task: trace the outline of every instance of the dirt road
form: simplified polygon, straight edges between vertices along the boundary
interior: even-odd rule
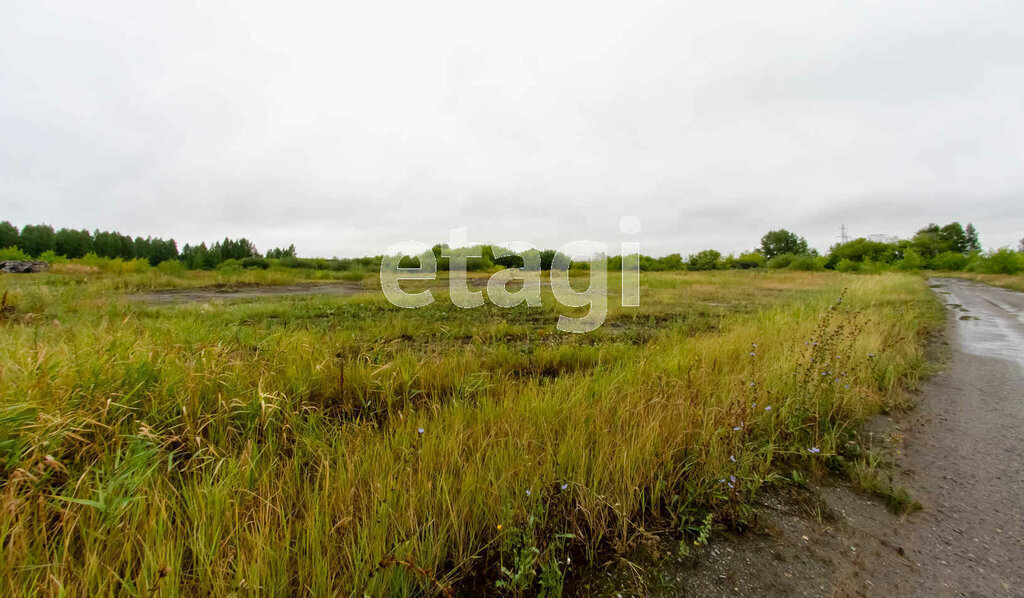
[[[894,568],[890,558],[865,562],[865,576],[879,573],[890,593],[906,596],[967,595],[990,596],[1024,596],[1024,294],[955,279],[936,279],[930,282],[951,309],[948,336],[951,354],[947,370],[935,376],[924,386],[920,403],[902,427],[908,432],[899,462],[903,484],[925,508],[895,527],[889,541],[901,546],[914,567],[899,567],[901,575],[882,575],[882,568]]]
[[[881,501],[842,484],[821,488],[818,498],[766,495],[759,506],[760,533],[714,539],[695,564],[661,562],[640,574],[625,575],[611,583],[618,595],[685,596],[879,596],[922,597],[945,596],[1024,596],[1024,294],[955,279],[933,279],[930,284],[948,306],[946,369],[924,383],[915,410],[897,419],[875,418],[864,432],[874,438],[895,438],[896,483],[905,487],[924,509],[901,517],[890,514]]]

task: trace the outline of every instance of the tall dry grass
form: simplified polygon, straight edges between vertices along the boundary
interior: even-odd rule
[[[376,297],[276,299],[257,302],[156,307],[126,301],[121,294],[148,281],[46,277],[8,283],[15,312],[0,322],[0,591],[5,595],[413,595],[450,593],[471,584],[509,593],[532,592],[573,571],[564,559],[627,546],[663,522],[709,512],[723,522],[742,519],[752,494],[784,470],[819,467],[862,417],[905,401],[905,390],[926,373],[923,337],[942,317],[921,278],[896,274],[873,276],[773,272],[644,275],[644,307],[613,310],[607,325],[592,335],[566,336],[553,329],[558,309],[545,294],[545,308],[460,310],[442,301],[417,312],[394,308]]]

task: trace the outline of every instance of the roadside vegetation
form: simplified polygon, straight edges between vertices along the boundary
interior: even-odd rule
[[[641,308],[617,307],[617,276],[611,276],[608,323],[594,333],[570,336],[554,328],[560,307],[545,287],[543,307],[459,309],[443,298],[420,310],[399,310],[371,291],[349,297],[316,296],[158,306],[128,299],[135,290],[222,284],[293,284],[321,274],[316,270],[163,271],[158,267],[78,270],[74,261],[51,273],[0,277],[5,296],[0,323],[0,593],[6,596],[61,595],[468,595],[477,592],[558,596],[566,579],[607,551],[624,551],[666,529],[698,544],[719,526],[743,526],[759,488],[821,474],[847,455],[852,432],[870,414],[907,405],[907,391],[928,372],[923,341],[942,321],[942,310],[921,277],[895,272],[873,276],[777,270],[645,273]]]

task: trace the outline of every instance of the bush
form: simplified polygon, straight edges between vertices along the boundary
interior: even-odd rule
[[[795,255],[786,253],[777,255],[767,260],[767,267],[774,269],[781,269],[789,267],[796,257]]]
[[[1024,254],[1019,253],[1007,248],[1003,248],[983,256],[973,265],[975,271],[983,273],[996,274],[1015,274],[1024,271]]]
[[[216,267],[216,271],[224,273],[239,273],[243,271],[243,269],[241,261],[236,259],[227,259]]]
[[[865,258],[860,268],[860,273],[865,273],[876,274],[889,271],[891,270],[891,266],[887,263],[881,262],[877,262],[869,258]]]
[[[824,270],[825,263],[827,262],[827,258],[809,255],[799,255],[793,257],[787,269],[801,271],[817,271]]]
[[[120,258],[111,258],[99,257],[94,253],[90,253],[78,260],[74,260],[74,263],[96,268],[104,272],[121,274],[132,273],[143,273],[151,269],[148,260],[144,259],[134,259],[124,260]]]
[[[926,262],[914,249],[907,249],[904,253],[904,257],[895,263],[897,269],[905,271],[919,270],[924,268],[926,266]]]
[[[184,275],[187,270],[186,266],[181,262],[177,260],[170,260],[159,263],[156,267],[159,272],[167,275],[179,277]]]
[[[929,262],[929,268],[934,270],[953,271],[959,271],[965,269],[969,261],[967,257],[959,253],[950,251],[939,254]]]
[[[835,269],[840,272],[860,272],[862,268],[862,263],[843,258],[836,264]]]
[[[29,255],[17,247],[8,247],[4,249],[0,249],[0,261],[15,260],[23,261],[33,259]]]
[[[759,250],[747,253],[743,253],[732,263],[732,267],[742,269],[762,268],[766,266],[767,261],[764,255]]]
[[[241,260],[241,267],[249,269],[247,268],[269,269],[269,264],[266,259],[255,257],[249,257]]]
[[[52,265],[57,264],[63,264],[69,261],[66,257],[59,255],[55,252],[53,250],[49,250],[40,255],[37,259],[44,261]]]
[[[863,262],[870,259],[875,262],[890,264],[897,260],[897,244],[872,241],[865,238],[860,238],[843,244],[837,244],[831,248],[829,256],[829,264],[825,267],[836,267],[841,260],[846,259],[855,262]]]

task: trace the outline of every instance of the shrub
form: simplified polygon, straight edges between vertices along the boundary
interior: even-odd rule
[[[962,254],[950,251],[939,254],[929,262],[929,267],[934,270],[957,271],[962,270],[968,265],[968,258]]]
[[[123,274],[130,273],[143,273],[149,270],[150,266],[148,261],[144,259],[134,259],[124,260],[120,258],[110,258],[100,257],[93,253],[89,253],[79,260],[73,262],[79,264],[89,267],[96,268],[104,272]]]
[[[907,249],[904,253],[904,257],[895,263],[896,267],[900,270],[906,271],[919,270],[925,267],[926,263],[924,259],[913,249]]]
[[[983,256],[976,262],[974,269],[979,272],[994,274],[1015,274],[1024,271],[1024,254],[1015,252],[1008,248],[1003,248]]]
[[[186,266],[181,262],[177,260],[171,260],[162,262],[156,266],[158,271],[164,274],[172,276],[183,276],[187,270]]]
[[[248,268],[269,269],[269,263],[265,259],[257,257],[249,257],[241,260],[241,266],[244,268]]]
[[[787,269],[801,271],[817,271],[824,270],[825,263],[827,262],[827,258],[809,255],[798,255],[793,257]]]
[[[830,250],[828,267],[836,267],[839,261],[846,259],[855,262],[862,262],[868,260],[884,263],[893,263],[897,257],[897,244],[875,241],[864,238],[859,238],[843,244],[834,245]]]
[[[777,255],[767,260],[767,268],[778,269],[788,268],[796,257],[795,255],[786,253]]]
[[[0,261],[13,260],[30,260],[33,258],[17,247],[12,246],[4,249],[0,249]]]
[[[238,273],[244,271],[240,261],[236,259],[227,259],[216,267],[216,271],[224,273]]]
[[[49,250],[40,255],[38,259],[46,262],[52,265],[55,264],[61,264],[69,262],[66,257],[59,255],[53,250]]]
[[[759,251],[751,251],[753,252],[743,253],[737,258],[733,262],[731,266],[734,268],[743,269],[761,268],[766,266],[767,261],[763,254]]]
[[[836,264],[835,269],[840,272],[860,272],[862,268],[862,263],[843,258]]]

